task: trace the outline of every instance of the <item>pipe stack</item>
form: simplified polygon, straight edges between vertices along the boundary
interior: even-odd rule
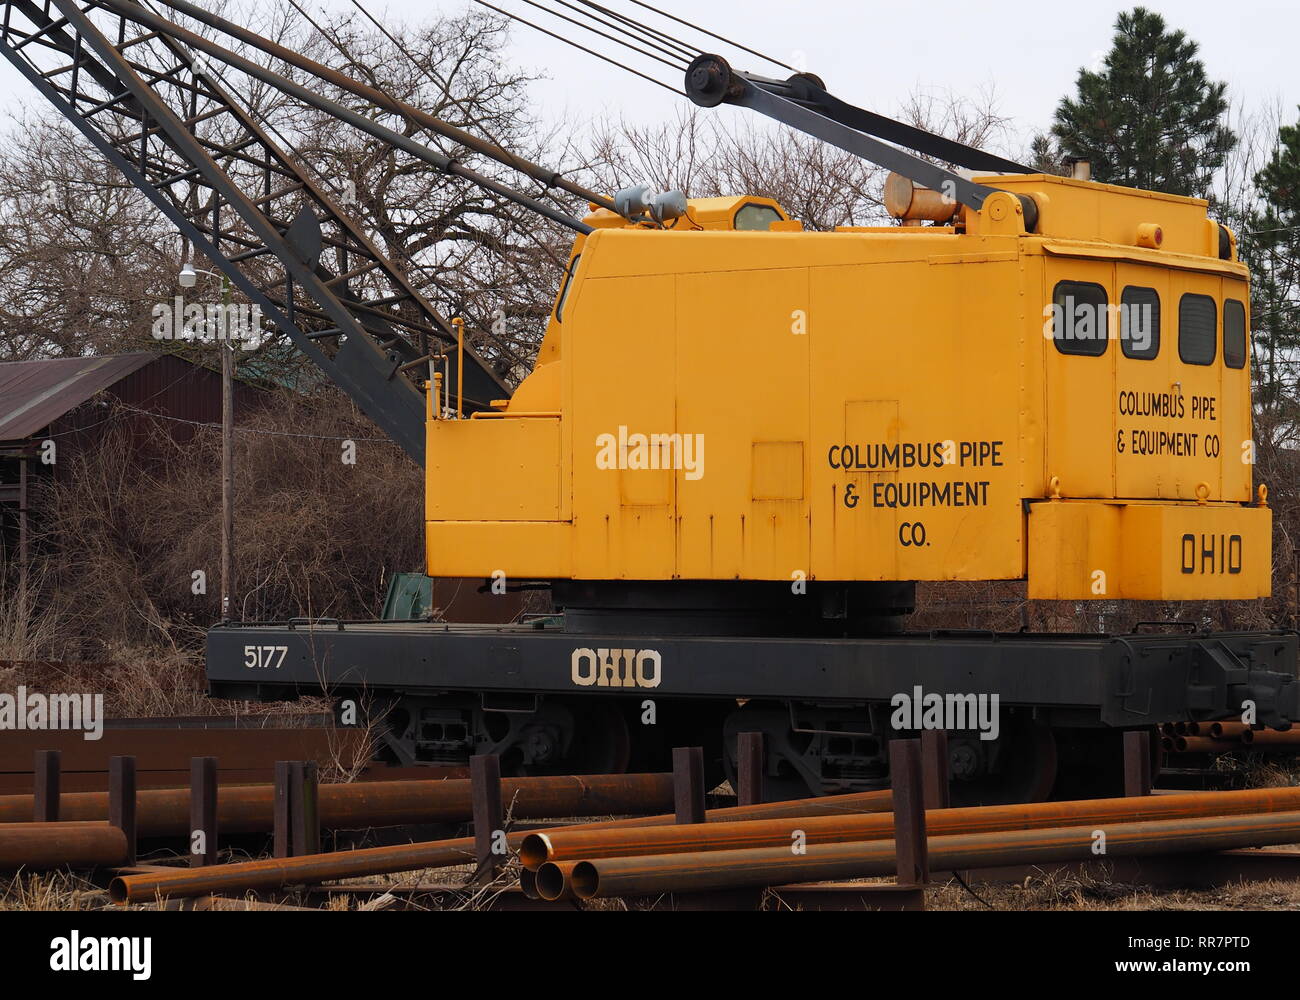
[[[1168,753],[1194,753],[1223,754],[1251,749],[1264,752],[1291,753],[1300,752],[1300,728],[1273,730],[1252,727],[1239,721],[1163,723],[1159,728],[1162,749]]]
[[[891,875],[896,864],[892,814],[878,811],[889,806],[888,791],[711,810],[702,824],[674,824],[672,815],[609,821],[508,835],[508,843],[535,877],[536,890],[544,899],[583,898],[752,886],[775,886],[814,880]],[[930,869],[962,869],[1133,855],[1177,853],[1300,842],[1300,787],[1000,806],[927,810],[926,823]],[[474,838],[121,876],[110,884],[110,895],[118,902],[237,893],[345,878],[472,863]]]

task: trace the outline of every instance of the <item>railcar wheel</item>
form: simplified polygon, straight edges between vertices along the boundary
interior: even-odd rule
[[[981,740],[978,732],[949,734],[948,746],[951,805],[955,807],[1006,804],[1046,800],[1051,793],[1058,774],[1057,744],[1050,728],[1037,723],[1026,713],[1003,713],[998,739],[990,741]]]

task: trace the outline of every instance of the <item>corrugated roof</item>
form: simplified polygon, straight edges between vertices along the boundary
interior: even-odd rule
[[[157,354],[142,352],[121,355],[0,363],[0,441],[13,441],[29,437],[103,390],[158,358]]]

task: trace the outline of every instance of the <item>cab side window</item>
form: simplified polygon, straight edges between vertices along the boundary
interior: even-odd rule
[[[1178,337],[1180,358],[1184,363],[1203,366],[1213,364],[1217,355],[1217,307],[1214,299],[1206,295],[1190,293],[1182,295],[1179,306],[1179,324]]]
[[[1129,286],[1124,289],[1121,300],[1121,345],[1125,356],[1132,359],[1153,360],[1158,356],[1160,345],[1161,312],[1159,294],[1153,288]]]
[[[1061,281],[1055,286],[1052,305],[1053,341],[1061,354],[1098,357],[1105,354],[1108,341],[1108,299],[1106,289],[1100,284],[1084,282]]]
[[[556,320],[562,322],[564,309],[567,302],[572,283],[581,259],[580,252],[573,259],[566,273],[561,291],[559,295],[555,311]]]

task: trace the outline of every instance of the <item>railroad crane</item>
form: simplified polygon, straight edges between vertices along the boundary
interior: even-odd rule
[[[282,699],[315,692],[372,709],[393,761],[443,764],[491,751],[515,774],[659,768],[672,745],[703,744],[718,775],[735,768],[737,733],[763,732],[770,797],[886,786],[889,738],[931,723],[898,707],[912,700],[970,712],[948,728],[954,800],[986,803],[1077,792],[1129,728],[1255,712],[1260,723],[1287,728],[1300,711],[1296,635],[1282,631],[1218,633],[1164,629],[1124,635],[908,633],[916,581],[1025,580],[1029,598],[1076,600],[1258,599],[1271,589],[1271,517],[1265,488],[1253,485],[1248,278],[1230,230],[1208,217],[1206,202],[1044,174],[843,102],[813,74],[761,77],[598,5],[605,23],[659,42],[696,106],[746,108],[889,169],[885,198],[897,225],[808,232],[771,198],[597,193],[183,0],[4,3],[3,54],[307,355],[425,470],[427,574],[549,588],[559,615],[501,627],[413,621],[223,622],[208,634],[207,674],[214,697]],[[216,65],[235,70],[572,230],[575,240],[535,366],[514,393],[224,84]],[[590,204],[583,219],[474,171],[225,47],[223,35]],[[157,5],[212,29],[201,35],[156,12]]]

